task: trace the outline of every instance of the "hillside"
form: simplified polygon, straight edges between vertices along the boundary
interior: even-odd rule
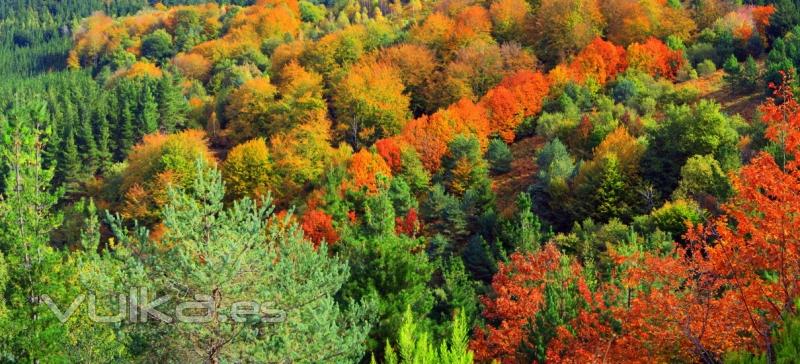
[[[800,87],[800,1],[739,2],[730,0],[461,0],[357,1],[353,0],[105,1],[9,0],[0,5],[0,362],[45,363],[185,362],[190,363],[653,363],[793,362],[800,270],[800,108],[794,94]]]

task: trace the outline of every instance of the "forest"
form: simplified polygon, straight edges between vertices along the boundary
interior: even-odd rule
[[[800,98],[800,0],[1,0],[0,5],[0,363],[386,363],[390,364],[549,363],[794,363],[800,361]]]

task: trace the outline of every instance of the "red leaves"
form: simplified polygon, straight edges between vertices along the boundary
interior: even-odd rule
[[[405,216],[401,217],[396,217],[395,222],[395,229],[397,234],[402,234],[413,237],[416,237],[419,232],[421,228],[421,224],[416,209],[411,208]]]
[[[389,166],[393,173],[399,172],[402,167],[401,150],[396,140],[394,139],[381,139],[376,142],[375,146],[378,153],[385,161],[388,166]]]
[[[536,313],[541,309],[543,302],[543,293],[547,280],[547,274],[559,267],[561,253],[551,244],[547,244],[540,252],[523,255],[518,253],[511,255],[509,264],[500,264],[499,269],[492,282],[493,296],[481,298],[484,306],[483,316],[490,322],[498,322],[498,325],[488,325],[487,330],[477,329],[470,344],[478,360],[490,360],[494,358],[503,358],[503,362],[515,363],[518,348],[526,337],[525,327],[529,320],[535,317]]]
[[[301,225],[306,237],[314,243],[315,247],[318,247],[323,241],[330,245],[336,243],[339,239],[339,234],[334,228],[332,222],[332,217],[321,210],[316,209],[307,212],[301,219]]]

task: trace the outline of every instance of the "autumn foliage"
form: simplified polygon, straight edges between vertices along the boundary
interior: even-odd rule
[[[386,177],[391,177],[391,170],[382,157],[365,149],[363,149],[353,155],[350,161],[348,171],[352,178],[352,184],[357,189],[365,189],[369,192],[374,193],[378,191],[378,175],[382,175]]]
[[[609,81],[614,79],[617,74],[623,71],[627,68],[627,59],[625,51],[622,47],[596,37],[594,40],[576,55],[570,63],[569,69],[574,80],[581,82],[591,78],[602,86]]]
[[[542,104],[549,91],[548,79],[540,72],[520,71],[503,79],[499,85],[491,90],[481,99],[481,103],[489,112],[489,119],[490,131],[497,134],[507,142],[513,142],[516,128],[525,118],[535,115],[541,110]]]
[[[333,226],[332,217],[321,210],[315,209],[305,213],[301,219],[301,225],[306,237],[310,240],[317,246],[323,242],[331,245],[335,243],[339,240],[339,235]]]
[[[685,62],[682,52],[678,50],[673,50],[661,41],[655,38],[650,38],[643,43],[633,43],[627,48],[628,62],[630,67],[644,72],[653,76],[663,77],[669,79],[674,79],[678,71]]]

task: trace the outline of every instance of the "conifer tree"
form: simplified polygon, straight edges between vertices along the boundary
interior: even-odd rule
[[[317,249],[303,237],[302,229],[290,220],[273,216],[269,197],[258,203],[248,198],[237,201],[227,208],[223,205],[224,189],[220,172],[198,160],[197,176],[191,189],[170,189],[167,206],[162,209],[163,234],[152,238],[144,228],[126,232],[119,217],[111,217],[112,227],[120,243],[140,251],[145,258],[133,263],[132,272],[140,272],[137,282],[148,283],[157,294],[200,300],[206,306],[199,315],[203,323],[177,322],[170,324],[139,325],[132,328],[144,347],[144,360],[170,359],[214,363],[240,360],[245,361],[276,362],[282,361],[337,362],[357,361],[363,354],[363,343],[370,326],[366,321],[364,307],[355,303],[345,311],[332,298],[348,278],[348,266],[337,258],[330,257],[324,244]],[[249,311],[257,303],[261,309],[243,313],[234,307],[242,302],[246,302]],[[161,306],[163,312],[175,312],[177,304],[174,300]],[[171,246],[165,252],[160,246]]]

